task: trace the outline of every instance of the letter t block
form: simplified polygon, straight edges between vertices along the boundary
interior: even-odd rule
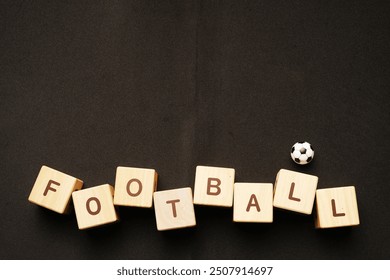
[[[71,198],[72,192],[81,189],[83,184],[83,181],[61,172],[46,166],[42,166],[39,173],[28,199],[29,201],[33,203],[51,210],[61,214],[67,213],[69,209],[69,203]]]
[[[196,225],[195,215],[191,188],[178,188],[180,189],[175,189],[163,191],[159,191],[154,193],[154,204],[157,228],[160,231],[182,228],[188,227],[192,227]]]

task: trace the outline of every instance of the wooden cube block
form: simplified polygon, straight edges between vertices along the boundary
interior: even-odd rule
[[[142,207],[151,208],[153,203],[153,193],[155,192],[157,185],[157,181],[158,173],[153,169],[136,168],[128,167],[123,167],[119,166],[121,167],[117,167],[115,184],[114,201],[114,205]]]
[[[273,223],[273,184],[269,183],[234,183],[234,194],[233,217],[233,222],[246,222],[269,223]]]
[[[345,186],[347,187],[342,187],[322,189],[316,190],[316,217],[315,224],[316,228],[329,228],[360,225],[355,188],[354,186]]]
[[[83,184],[83,181],[61,172],[46,166],[42,166],[39,173],[28,199],[31,202],[61,214],[67,213],[69,209],[69,204],[72,192],[81,189]]]
[[[192,192],[191,188],[178,188],[180,189],[175,189],[163,191],[158,191],[154,193],[154,204],[157,228],[160,231],[196,226],[195,214],[194,209],[193,201]]]
[[[297,212],[308,215],[312,213],[318,180],[318,177],[311,175],[306,174],[283,169],[278,172],[275,183],[274,192],[274,199],[273,206],[279,208]]]
[[[112,186],[108,184],[102,185],[86,189],[74,192],[72,195],[78,226],[80,230],[94,227],[99,226],[117,221],[118,217],[114,207],[113,200],[114,190]]]
[[[233,201],[233,190],[234,186],[235,170],[231,168],[212,167],[204,166],[197,166],[196,171],[195,181],[194,188],[194,204],[202,205],[206,205],[226,207],[232,207]]]

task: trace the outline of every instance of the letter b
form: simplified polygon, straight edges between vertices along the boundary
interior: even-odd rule
[[[212,167],[204,166],[197,166],[196,171],[194,190],[194,204],[227,207],[232,207],[233,201],[233,190],[235,170],[231,168]]]
[[[217,178],[208,178],[207,185],[207,195],[214,195],[216,196],[220,194],[221,192],[221,190],[219,186],[221,185],[221,180]],[[213,189],[217,189],[215,190],[213,192]]]

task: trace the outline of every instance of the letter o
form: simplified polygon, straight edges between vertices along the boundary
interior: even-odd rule
[[[90,197],[86,202],[86,206],[87,212],[91,215],[96,215],[100,213],[101,209],[101,204],[98,198],[96,197]],[[90,203],[93,201],[95,201],[97,208],[95,211],[92,211],[90,207]]]
[[[126,187],[127,192],[130,196],[135,197],[139,195],[142,191],[142,185],[141,181],[135,178],[130,180],[129,180]],[[138,185],[138,191],[134,193],[132,191],[131,193],[130,187],[133,182],[137,183]]]

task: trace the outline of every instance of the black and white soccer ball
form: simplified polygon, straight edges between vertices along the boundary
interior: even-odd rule
[[[310,163],[313,159],[314,155],[314,151],[310,143],[306,142],[297,142],[292,146],[291,153],[291,158],[297,163],[301,165],[304,165]]]

